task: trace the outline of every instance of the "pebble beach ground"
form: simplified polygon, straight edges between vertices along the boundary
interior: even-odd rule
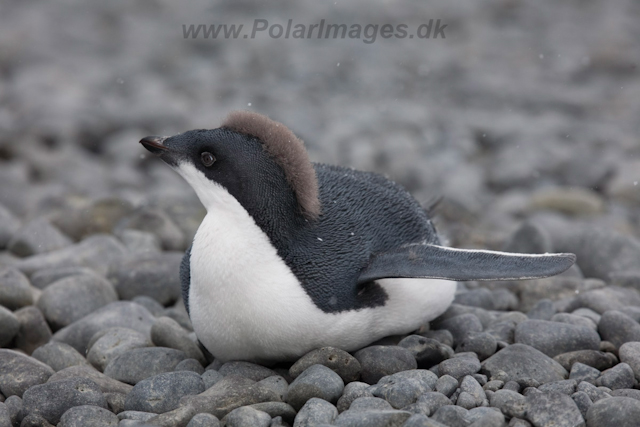
[[[4,1],[0,23],[0,427],[21,426],[382,426],[431,427],[556,426],[623,427],[640,425],[640,82],[639,5],[634,1],[545,2],[495,1],[372,4],[359,0],[347,5],[285,1],[269,6],[238,2],[196,1],[180,5],[162,1],[86,3],[69,0],[58,4]],[[558,277],[516,282],[461,283],[454,303],[444,315],[410,335],[386,339],[351,354],[332,348],[317,349],[294,362],[271,366],[211,360],[198,345],[180,296],[178,265],[205,212],[186,183],[136,143],[143,136],[215,127],[230,109],[249,108],[284,122],[305,140],[312,160],[383,172],[405,186],[424,204],[443,194],[434,222],[448,245],[525,252],[574,252],[578,264]],[[293,40],[259,37],[249,40],[183,39],[182,24],[251,22],[258,18],[281,24],[289,18],[303,22],[418,24],[431,18],[447,23],[446,40]]]

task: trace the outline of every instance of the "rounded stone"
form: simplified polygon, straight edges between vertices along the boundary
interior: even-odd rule
[[[479,360],[483,360],[489,357],[495,353],[497,349],[497,340],[491,334],[484,332],[472,334],[464,339],[457,348],[457,351],[462,352],[472,352],[478,355]]]
[[[324,347],[310,352],[303,356],[291,366],[289,373],[294,379],[309,367],[316,364],[320,364],[328,367],[338,374],[343,380],[346,383],[359,380],[361,369],[360,364],[358,360],[343,350],[332,347]]]
[[[14,313],[2,306],[0,306],[0,325],[3,325],[0,329],[0,347],[3,347],[10,343],[18,332],[20,328],[20,323]]]
[[[13,350],[5,349],[0,349],[0,392],[6,397],[14,395],[22,397],[24,392],[31,387],[36,385],[45,383],[54,373],[53,369],[47,365],[33,358]]]
[[[35,306],[27,306],[18,310],[14,313],[20,324],[19,330],[14,339],[14,343],[15,347],[29,354],[30,354],[37,348],[47,343],[52,338],[52,333],[41,311]]]
[[[41,217],[29,222],[23,227],[15,233],[8,245],[8,248],[11,252],[20,257],[25,257],[37,254],[49,252],[69,246],[73,243],[70,238],[64,235],[59,229],[54,226],[45,218]]]
[[[220,421],[214,416],[210,414],[205,413],[201,413],[194,416],[189,422],[186,427],[220,427]]]
[[[180,400],[183,396],[201,394],[205,389],[203,380],[196,372],[181,371],[179,372],[169,372],[157,375],[138,382],[126,397],[125,404],[125,410],[130,410],[157,413],[158,414],[170,411],[177,408]]]
[[[312,365],[297,377],[289,386],[286,398],[287,403],[291,404],[298,411],[311,397],[317,397],[332,403],[336,403],[344,389],[344,382],[341,377],[332,370],[323,365]]]
[[[104,374],[112,378],[122,382],[134,385],[147,378],[163,373],[173,371],[179,362],[187,358],[185,353],[181,351],[169,348],[159,347],[148,347],[144,348],[138,348],[130,350],[113,358],[104,370]]]
[[[26,276],[17,269],[10,267],[0,268],[0,304],[10,310],[14,310],[33,304],[33,295],[30,283]]]
[[[624,397],[612,397],[598,400],[588,409],[586,418],[588,427],[607,427],[611,426],[620,427],[635,427],[640,419],[640,401],[632,398]]]
[[[619,353],[620,361],[625,363],[629,365],[633,371],[635,376],[636,380],[640,381],[640,342],[627,342],[620,346]]]
[[[405,348],[396,346],[383,346],[377,345],[364,348],[354,354],[355,358],[359,361],[362,369],[361,373],[362,381],[366,383],[373,384],[377,383],[382,377],[403,371],[417,368],[417,363],[411,352]]]
[[[72,347],[66,344],[52,341],[38,348],[33,352],[32,357],[52,367],[56,372],[71,366],[82,365],[89,366],[89,364],[85,358]]]
[[[436,340],[431,338],[427,338],[419,335],[409,335],[401,340],[398,344],[399,347],[405,348],[411,352],[417,362],[417,367],[427,369],[449,358],[453,357],[453,350],[447,345],[443,344]]]
[[[615,366],[602,372],[600,376],[596,381],[595,386],[603,386],[613,390],[616,389],[622,389],[633,388],[635,382],[634,373],[630,366],[626,363],[620,363]]]
[[[87,356],[87,360],[96,368],[103,372],[108,364],[116,357],[130,350],[137,348],[142,348],[152,346],[150,341],[143,333],[127,328],[117,327],[104,330],[97,332],[95,342],[91,343]]]
[[[549,356],[553,357],[559,354],[579,350],[598,350],[600,345],[600,337],[596,331],[589,327],[542,320],[528,320],[518,324],[515,330],[515,342],[528,345],[539,350]]]
[[[249,406],[245,406],[235,409],[225,416],[222,421],[223,425],[227,427],[243,427],[247,426],[260,427],[269,427],[271,423],[271,417],[266,413],[255,409]]]
[[[450,331],[453,336],[454,341],[454,345],[460,344],[465,338],[474,333],[478,333],[483,331],[482,323],[476,315],[472,313],[466,313],[448,318],[439,323],[439,329],[445,329]]]
[[[338,411],[335,406],[325,400],[315,397],[308,400],[295,416],[293,427],[310,427],[322,424],[332,424],[338,415]]]
[[[41,270],[39,270],[32,274],[30,278],[33,286],[39,289],[43,290],[50,285],[62,279],[77,275],[93,275],[97,274],[94,270],[83,267],[59,267],[55,268],[48,268]]]
[[[474,357],[462,357],[458,356],[450,359],[445,360],[438,365],[438,371],[440,375],[448,375],[458,380],[459,380],[468,375],[474,374],[480,371],[481,367],[480,361]]]
[[[205,372],[205,370],[201,363],[194,359],[185,359],[176,366],[175,371],[187,371],[194,372],[201,375]]]
[[[117,416],[108,410],[97,406],[87,405],[73,407],[66,411],[62,416],[58,425],[58,427],[117,427],[119,420]]]
[[[522,344],[514,344],[503,349],[484,361],[482,364],[483,372],[487,374],[491,379],[510,380],[515,380],[527,378],[531,378],[542,384],[549,382],[563,380],[568,376],[568,372],[560,364],[543,353],[532,347]],[[500,372],[502,371],[505,378],[492,378]]]

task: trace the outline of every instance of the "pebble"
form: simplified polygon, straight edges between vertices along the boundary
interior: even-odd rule
[[[619,311],[612,310],[603,313],[598,327],[598,331],[603,339],[612,343],[618,348],[624,343],[632,341],[640,341],[640,324],[627,315]]]
[[[159,317],[152,326],[151,331],[151,339],[156,346],[167,347],[183,351],[188,357],[198,360],[202,365],[206,364],[206,360],[197,343],[192,340],[187,336],[188,332],[184,329],[174,320],[168,317]]]
[[[116,228],[116,233],[120,233],[123,229],[133,229],[148,232],[154,234],[164,250],[185,250],[185,238],[184,234],[180,229],[166,213],[160,209],[149,207],[143,207],[129,214]]]
[[[14,312],[14,313],[20,325],[18,332],[14,338],[14,346],[30,355],[36,348],[48,343],[52,336],[52,332],[41,311],[35,306],[26,306]]]
[[[636,389],[615,389],[617,390],[612,390],[609,394],[612,396],[616,397],[620,396],[633,398],[637,400],[640,400],[640,390]]]
[[[142,295],[133,298],[132,301],[144,307],[153,315],[157,317],[160,317],[165,309],[166,308],[156,300],[152,298],[147,296]]]
[[[214,416],[210,414],[205,413],[201,413],[194,416],[185,427],[220,427],[220,421]]]
[[[522,344],[514,344],[503,349],[483,362],[482,367],[483,369],[491,379],[504,379],[492,377],[503,370],[507,380],[515,380],[525,378],[532,378],[542,384],[549,382],[563,380],[568,376],[568,372],[560,364],[543,353],[530,346]]]
[[[345,383],[356,381],[360,378],[361,366],[357,359],[345,351],[332,347],[324,347],[312,351],[303,356],[294,363],[289,370],[289,373],[294,379],[309,367],[315,364],[320,364],[326,366],[331,369],[339,375]]]
[[[0,328],[0,347],[4,347],[11,342],[18,332],[20,328],[20,323],[14,313],[2,306],[0,306],[0,325],[2,325],[2,328]]]
[[[360,397],[374,397],[370,390],[369,392],[370,385],[365,383],[356,381],[346,384],[342,395],[339,399],[336,406],[339,412],[344,412],[342,411],[348,410],[352,402],[356,399]]]
[[[390,410],[394,409],[392,405],[384,399],[377,397],[360,397],[353,401],[349,409],[349,410],[354,411],[381,410]]]
[[[23,413],[25,416],[31,414],[40,415],[49,422],[56,425],[60,420],[61,416],[69,409],[76,406],[87,405],[91,405],[98,406],[103,408],[107,407],[106,401],[98,385],[92,381],[85,378],[71,378],[67,379],[34,386],[25,391],[23,398]]]
[[[70,345],[83,354],[87,351],[89,342],[94,335],[100,330],[115,327],[120,327],[129,328],[142,333],[146,336],[150,337],[150,331],[155,319],[146,309],[138,304],[127,301],[119,301],[110,304],[58,331],[54,334],[53,339]]]
[[[493,295],[491,291],[485,288],[480,288],[456,294],[454,299],[454,303],[463,305],[483,308],[487,310],[492,310],[496,309],[494,303],[494,299]]]
[[[592,328],[564,323],[541,320],[528,320],[517,325],[514,338],[516,343],[525,344],[537,349],[549,356],[553,357],[559,354],[579,350],[599,350],[600,338],[597,332]]]
[[[260,385],[272,390],[278,394],[283,401],[286,396],[288,389],[289,385],[285,379],[278,375],[274,375],[276,376],[271,376],[264,379],[258,382]]]
[[[186,359],[177,364],[174,371],[187,371],[194,372],[201,375],[206,371],[202,365],[198,360],[194,359]]]
[[[448,375],[458,380],[459,380],[468,375],[474,374],[480,371],[481,367],[481,364],[479,360],[473,357],[456,357],[445,360],[438,365],[439,376]]]
[[[207,370],[201,375],[205,385],[205,389],[208,389],[224,378],[224,376],[217,371],[213,370]]]
[[[289,386],[286,398],[286,401],[298,411],[310,398],[315,397],[321,398],[335,404],[342,394],[344,387],[344,382],[341,377],[332,370],[323,365],[312,365],[296,378]]]
[[[471,407],[476,407],[481,406],[486,399],[485,393],[482,387],[474,377],[470,376],[465,376],[460,383],[460,387],[461,393],[466,393],[473,399]],[[465,409],[471,409],[470,407]]]
[[[14,254],[20,257],[24,257],[54,251],[69,246],[73,243],[71,239],[63,234],[59,229],[54,226],[45,218],[41,217],[33,220],[27,223],[13,235],[12,239],[8,242],[8,249]]]
[[[589,427],[608,427],[612,426],[621,427],[636,427],[640,417],[640,401],[626,397],[611,397],[594,402],[588,410],[586,419]]]
[[[594,403],[602,399],[610,397],[610,395],[604,391],[597,387],[587,382],[582,382],[578,384],[577,389],[578,392],[585,392]]]
[[[527,405],[526,398],[522,395],[515,391],[502,389],[495,392],[493,394],[490,398],[490,405],[499,409],[507,416],[512,417],[524,418],[527,410]]]
[[[22,399],[16,395],[11,396],[7,397],[4,403],[5,406],[10,419],[11,425],[19,424],[20,421],[18,419],[19,415],[21,418],[22,403]]]
[[[125,403],[126,395],[122,393],[110,392],[105,393],[102,385],[101,388],[103,391],[109,410],[115,414],[119,414],[119,413],[124,411],[124,407]]]
[[[77,275],[94,275],[97,273],[89,268],[81,267],[59,267],[55,268],[48,268],[41,270],[39,270],[32,274],[30,278],[32,286],[43,290],[50,285],[62,279]]]
[[[468,336],[473,333],[482,332],[483,328],[482,324],[476,315],[471,313],[467,313],[448,318],[439,323],[437,327],[450,331],[453,337],[453,342],[454,346],[460,344]]]
[[[552,301],[548,299],[543,299],[538,301],[534,307],[526,314],[529,319],[544,320],[549,320],[555,315],[557,311]]]
[[[428,416],[434,414],[437,410],[443,406],[452,405],[452,401],[446,395],[439,392],[426,392],[419,396],[416,402],[417,406],[424,409],[423,414]]]
[[[409,335],[401,340],[398,344],[399,347],[403,347],[410,351],[416,360],[418,368],[429,368],[449,358],[453,357],[453,350],[447,345],[442,343],[437,340],[417,335]]]
[[[60,279],[43,290],[37,304],[51,327],[54,331],[62,328],[111,303],[116,302],[118,298],[111,284],[105,279],[95,274],[79,274]]]
[[[431,417],[432,419],[445,425],[451,427],[464,427],[468,426],[467,416],[468,412],[467,410],[459,406],[441,406]]]
[[[555,392],[564,394],[568,395],[572,395],[576,391],[577,381],[573,379],[568,379],[570,380],[565,380],[547,383],[540,386],[537,390],[544,392]]]
[[[20,228],[20,221],[5,206],[0,205],[0,250],[5,249],[9,243],[12,237]]]
[[[429,330],[419,334],[429,339],[433,339],[451,348],[453,345],[453,335],[447,330],[442,329],[440,330]]]
[[[447,374],[443,374],[443,375],[439,377],[436,383],[435,389],[436,391],[445,395],[449,398],[458,387],[459,383],[457,379],[452,376]]]
[[[481,361],[496,353],[497,347],[497,341],[495,337],[489,333],[485,332],[481,332],[479,333],[475,333],[468,336],[463,340],[457,348],[456,351],[461,352],[472,352],[476,354]]]
[[[115,327],[101,330],[92,337],[88,345],[89,349],[87,356],[87,361],[103,373],[108,364],[116,357],[130,350],[137,348],[142,348],[152,346],[149,338],[142,333],[132,329],[121,327]]]
[[[558,322],[570,324],[580,326],[588,327],[594,330],[597,330],[597,323],[591,319],[587,317],[568,313],[558,313],[553,315],[551,319],[552,322]]]
[[[425,370],[412,370],[400,372],[389,376],[382,377],[376,385],[371,387],[370,390],[373,395],[384,399],[391,404],[394,409],[401,409],[415,402],[420,395],[431,390],[435,387],[437,379],[436,375],[429,371]]]
[[[626,363],[620,363],[615,366],[602,372],[601,376],[596,381],[595,386],[603,386],[613,390],[616,389],[621,389],[632,388],[636,382],[634,377],[634,373],[630,366]]]
[[[13,424],[10,416],[9,411],[4,403],[5,402],[0,402],[0,427],[12,427]]]
[[[593,403],[589,397],[588,394],[582,391],[572,393],[571,397],[580,411],[582,415],[585,420],[589,408],[590,408]]]
[[[305,403],[295,416],[293,427],[312,427],[321,424],[332,424],[338,415],[338,411],[335,406],[325,400],[319,398],[313,397]]]
[[[289,423],[293,423],[296,413],[295,409],[290,405],[286,403],[282,402],[263,402],[250,405],[253,408],[269,414],[271,418],[281,418],[284,422]]]
[[[49,378],[49,382],[53,382],[76,377],[87,378],[94,382],[99,386],[103,393],[117,393],[126,394],[130,392],[132,388],[132,386],[113,379],[96,370],[96,369],[85,366],[71,366],[55,373]]]
[[[545,426],[570,427],[584,425],[584,420],[580,411],[573,399],[569,396],[564,394],[553,392],[545,393],[533,393],[526,398],[527,406],[526,418],[535,426]]]
[[[36,359],[15,351],[7,349],[0,349],[0,392],[6,397],[14,395],[22,397],[24,392],[31,387],[36,385],[45,383],[54,373],[53,369]]]
[[[183,396],[201,394],[205,389],[204,383],[200,375],[193,372],[183,371],[181,372],[169,372],[157,375],[137,382],[130,393],[126,396],[125,405],[125,410],[131,410],[149,412],[160,414],[177,408],[180,400]]]
[[[39,347],[32,353],[32,357],[50,366],[56,372],[71,366],[82,365],[89,366],[89,364],[85,358],[72,347],[63,343],[52,341],[40,347]]]
[[[104,374],[112,378],[122,382],[134,385],[147,378],[163,373],[173,371],[179,362],[187,358],[185,353],[179,350],[163,347],[148,347],[144,348],[137,348],[129,350],[113,358],[109,363],[104,370]],[[153,364],[148,362],[153,360]]]
[[[240,361],[232,361],[224,364],[217,370],[222,376],[234,375],[244,377],[257,382],[273,376],[278,376],[277,373],[270,369],[263,366],[248,362]]]
[[[170,427],[186,425],[198,411],[194,407],[189,405],[183,406],[182,405],[171,411],[160,414],[153,417],[148,420],[148,424],[152,426],[166,427]]]
[[[119,232],[118,236],[130,253],[134,254],[159,253],[161,249],[160,243],[157,237],[152,233],[131,229],[126,229]]]
[[[360,427],[379,426],[398,427],[402,426],[404,422],[410,418],[412,414],[406,411],[390,410],[355,411],[354,411],[348,410],[339,415],[334,422],[334,425],[342,427]]]
[[[123,258],[110,265],[107,277],[113,284],[121,300],[130,300],[138,296],[146,296],[156,299],[160,304],[165,305],[171,304],[179,298],[181,293],[181,287],[179,277],[179,268],[184,253],[178,252],[166,252],[162,253],[147,253]]]
[[[417,363],[411,352],[405,348],[397,346],[385,346],[377,345],[364,348],[356,352],[354,356],[360,364],[362,369],[361,374],[362,381],[369,384],[375,384],[383,377],[394,373],[417,368]]]
[[[33,304],[33,295],[30,283],[26,276],[16,269],[11,267],[0,268],[0,305],[1,305],[10,310],[15,310]]]
[[[88,405],[84,405],[80,406],[76,406],[69,409],[63,414],[57,427],[117,427],[119,420],[117,416],[108,410],[98,406]]]
[[[576,363],[581,363],[595,368],[599,370],[604,370],[614,366],[618,361],[614,354],[593,350],[579,350],[576,351],[560,354],[554,357],[554,360],[561,364],[566,369],[570,369]]]
[[[636,380],[640,381],[640,342],[628,342],[621,345],[619,349],[619,353],[620,361],[625,363],[629,365],[633,371],[635,376]]]
[[[244,406],[233,410],[221,420],[223,425],[229,427],[242,427],[246,426],[265,427],[269,427],[271,421],[271,417],[267,413],[260,411],[248,406]]]

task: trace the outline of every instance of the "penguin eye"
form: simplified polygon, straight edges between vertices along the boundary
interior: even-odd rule
[[[206,167],[210,167],[216,160],[215,156],[214,156],[209,152],[203,152],[201,155],[201,160],[204,166]]]

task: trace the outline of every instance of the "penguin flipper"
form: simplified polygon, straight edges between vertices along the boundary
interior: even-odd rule
[[[189,315],[189,294],[191,274],[190,273],[190,260],[191,250],[193,245],[190,245],[186,251],[183,257],[180,265],[179,276],[181,284],[181,290],[183,301],[187,312]]]
[[[574,263],[576,258],[574,254],[567,253],[549,254],[523,254],[481,250],[459,249],[427,244],[409,244],[390,251],[373,255],[361,273],[358,279],[358,284],[364,283],[383,278],[433,278],[458,281],[481,280],[513,280],[539,278],[551,276],[561,273],[571,267]]]

